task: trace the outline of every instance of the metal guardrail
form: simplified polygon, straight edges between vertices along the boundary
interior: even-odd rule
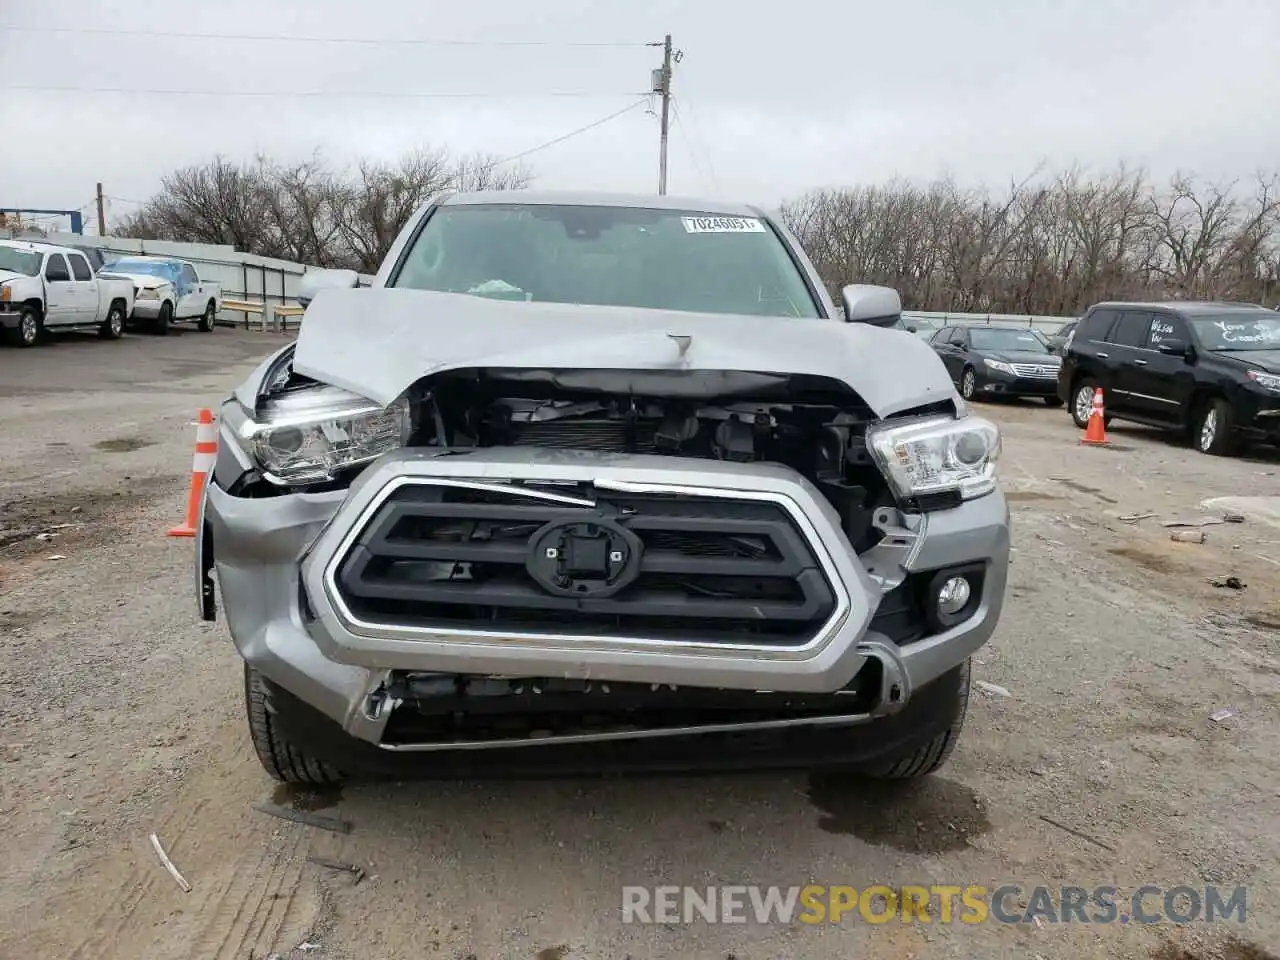
[[[1007,327],[1031,328],[1047,334],[1055,333],[1061,326],[1079,318],[1067,316],[1060,317],[1028,315],[976,314],[945,312],[903,311],[903,320],[920,319],[930,321],[932,325],[940,327],[948,325],[967,324],[976,324]]]

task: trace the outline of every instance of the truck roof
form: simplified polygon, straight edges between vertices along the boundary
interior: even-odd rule
[[[24,249],[41,253],[83,253],[75,248],[36,241],[0,239],[0,245],[11,248]]]
[[[184,264],[188,262],[178,257],[123,253],[116,251],[104,251],[104,255],[110,254],[111,256],[108,262],[116,262],[121,260],[166,263],[173,263]]]
[[[452,194],[439,200],[441,205],[472,205],[495,204],[585,206],[607,206],[669,210],[686,210],[717,215],[739,217],[757,217],[762,215],[762,211],[748,204],[720,200],[652,194],[579,191],[520,191],[484,191]]]

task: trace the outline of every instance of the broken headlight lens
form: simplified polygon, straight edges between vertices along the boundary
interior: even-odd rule
[[[933,418],[896,423],[891,422],[868,429],[866,441],[868,448],[899,499],[906,500],[934,493],[957,491],[963,499],[977,498],[994,490],[996,464],[1001,452],[1001,439],[998,427],[992,422],[973,416],[958,418]]]
[[[389,451],[403,446],[407,439],[410,421],[408,404],[402,399],[383,409],[366,399],[335,387],[321,385],[297,390],[265,400],[258,422],[248,421],[244,428],[247,448],[270,481],[280,484],[303,484],[330,480],[342,469],[368,462]]]

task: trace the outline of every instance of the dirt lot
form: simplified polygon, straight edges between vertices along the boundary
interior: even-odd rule
[[[1010,597],[995,641],[979,655],[975,676],[1012,694],[975,693],[965,738],[945,771],[908,793],[798,775],[590,781],[380,784],[318,795],[275,789],[253,757],[244,726],[236,656],[222,626],[195,620],[189,542],[164,538],[185,503],[196,407],[218,402],[277,338],[222,330],[108,343],[72,337],[44,349],[0,353],[0,741],[0,815],[6,824],[0,867],[0,954],[36,958],[451,958],[739,958],[1129,958],[1257,960],[1280,950],[1280,723],[1280,530],[1251,509],[1244,523],[1208,526],[1206,544],[1172,543],[1162,521],[1196,517],[1205,497],[1275,495],[1280,461],[1272,454],[1241,460],[1209,459],[1144,430],[1114,427],[1111,450],[1081,449],[1068,415],[1030,402],[980,406],[1005,426],[1004,480],[1016,515]],[[842,926],[622,925],[619,912],[623,885],[805,884],[1114,885],[1127,893],[1140,886],[1249,886],[1247,924],[868,924],[848,918]],[[349,836],[280,821],[252,810],[270,798],[352,821]],[[162,868],[147,840],[154,831],[194,889],[185,895]],[[308,862],[310,854],[361,864],[363,883]],[[1238,576],[1245,589],[1214,588],[1208,577]]]

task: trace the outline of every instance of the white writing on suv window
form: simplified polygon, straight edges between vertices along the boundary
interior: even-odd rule
[[[1280,341],[1280,326],[1272,326],[1259,323],[1231,323],[1224,321],[1215,321],[1214,325],[1219,329],[1221,340],[1225,343],[1254,343]]]

